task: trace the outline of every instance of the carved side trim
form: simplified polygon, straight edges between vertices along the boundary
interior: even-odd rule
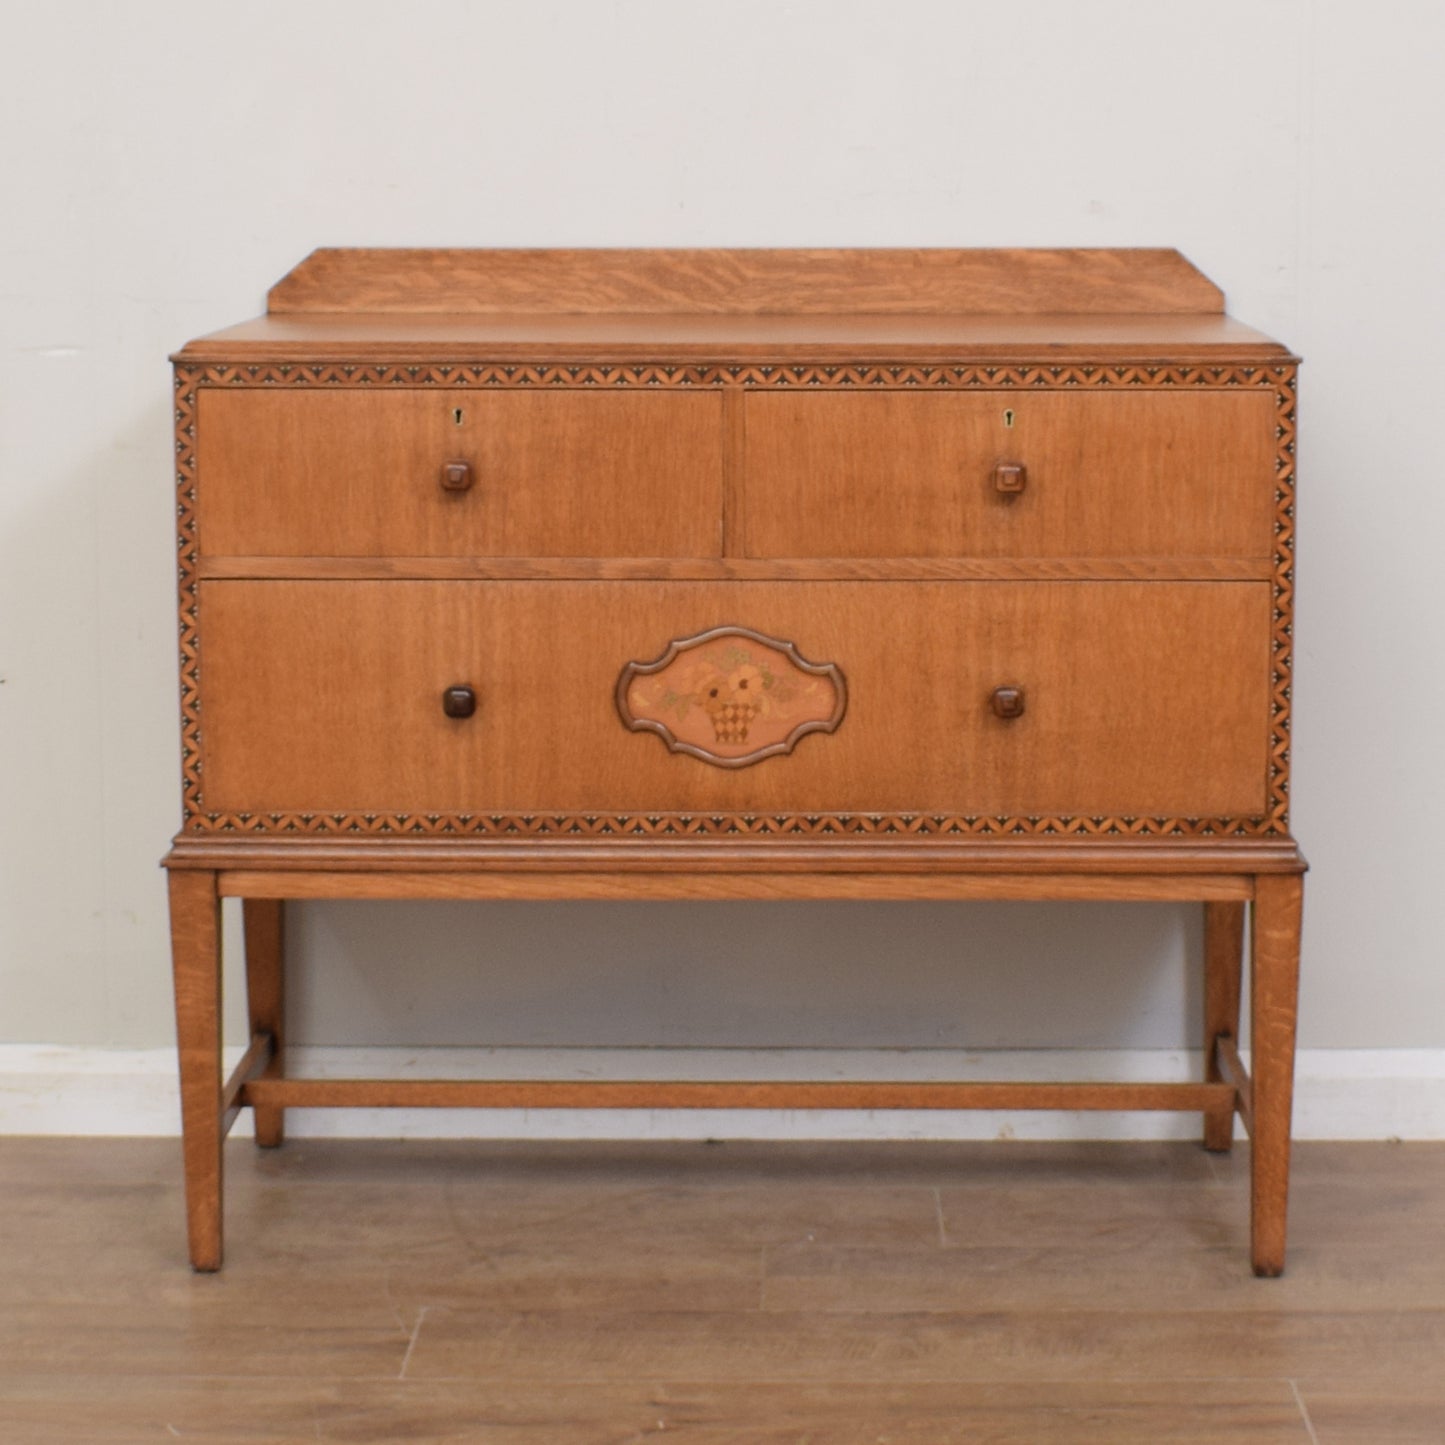
[[[177,365],[175,375],[177,518],[184,828],[187,834],[449,836],[509,838],[650,837],[876,837],[902,834],[937,837],[1109,837],[1287,838],[1292,691],[1295,505],[1296,365],[1291,363],[1202,365],[683,365],[661,362],[635,365],[467,364]],[[196,398],[206,386],[305,387],[517,387],[524,388],[699,387],[873,389],[1269,388],[1276,401],[1276,472],[1270,734],[1266,809],[1246,817],[982,817],[921,814],[827,815],[568,814],[220,813],[205,809],[202,784],[196,516]]]
[[[1272,711],[1268,787],[1269,813],[1266,827],[1260,831],[1288,834],[1290,743],[1292,704],[1296,469],[1296,404],[1297,374],[1294,367],[1281,368],[1276,387],[1276,472],[1271,699]]]
[[[713,766],[736,769],[792,752],[803,737],[814,732],[832,733],[840,725],[846,709],[846,682],[837,664],[813,664],[801,656],[796,645],[738,626],[719,626],[688,638],[670,642],[661,657],[651,663],[628,662],[622,670],[616,688],[616,705],[626,727],[656,733],[671,751],[687,754]],[[800,689],[781,672],[769,669],[767,653],[775,654],[797,673],[826,682],[826,690],[816,682]],[[656,679],[661,689],[670,671],[675,685],[649,699],[641,695],[640,679]],[[691,667],[674,668],[680,657],[700,649],[708,651]],[[709,745],[698,723],[705,716],[713,736]],[[780,737],[775,735],[794,718],[800,719]],[[665,720],[672,713],[677,731]],[[687,737],[678,734],[691,723]],[[726,639],[739,639],[730,648]]]
[[[198,597],[198,562],[196,456],[196,423],[199,368],[177,367],[174,380],[175,456],[177,496],[177,518],[182,775],[185,826],[196,829],[203,806],[201,792]]]

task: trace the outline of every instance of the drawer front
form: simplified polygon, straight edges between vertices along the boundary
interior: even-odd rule
[[[197,430],[201,551],[208,556],[713,556],[719,552],[722,485],[721,398],[713,393],[684,395],[351,389],[326,392],[207,388],[199,393]]]
[[[1269,585],[1250,582],[682,583],[618,582],[214,581],[200,585],[203,811],[417,813],[697,811],[798,812],[910,811],[1000,815],[1252,817],[1265,811],[1269,710]],[[808,664],[837,666],[846,686],[846,712],[834,730],[801,737],[792,752],[733,768],[671,750],[655,731],[628,731],[617,708],[617,683],[629,663],[655,664],[672,643],[720,626],[738,626],[793,644]],[[475,693],[473,716],[447,716],[443,694],[461,685]],[[999,689],[1021,692],[1022,715],[998,716],[1014,707]]]
[[[903,392],[748,395],[745,404],[745,533],[747,553],[755,557],[966,556],[990,558],[1139,557],[1266,559],[1271,555],[1276,445],[1274,398],[1265,392],[1181,392],[912,394]],[[1000,463],[1023,471],[997,474]]]

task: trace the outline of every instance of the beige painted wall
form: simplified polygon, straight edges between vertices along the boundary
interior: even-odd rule
[[[172,1037],[160,856],[178,818],[167,352],[192,335],[259,310],[266,286],[316,244],[1177,245],[1227,290],[1232,310],[1304,352],[1296,825],[1311,860],[1302,1039],[1310,1047],[1445,1047],[1445,893],[1434,880],[1442,797],[1444,448],[1438,426],[1445,295],[1440,6],[1221,0],[1203,8],[1132,0],[1036,0],[1029,6],[829,0],[576,4],[100,4],[3,2],[10,72],[0,96],[0,850],[0,1041],[159,1046]],[[1197,1002],[1185,979],[1199,940],[1184,910],[1099,906],[311,906],[296,917],[296,1034],[315,1042],[690,1042],[1170,1047],[1194,1041]]]

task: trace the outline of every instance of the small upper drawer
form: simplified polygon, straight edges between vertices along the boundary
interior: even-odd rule
[[[753,394],[746,398],[746,485],[744,521],[747,554],[756,557],[1201,557],[1263,559],[1271,556],[1276,440],[1273,394],[1267,392],[1183,390],[1177,393],[1059,392]]]
[[[371,387],[319,392],[207,388],[199,395],[197,432],[201,551],[209,556],[713,556],[720,550],[721,482],[721,398],[714,394],[618,394],[579,392],[384,390]]]

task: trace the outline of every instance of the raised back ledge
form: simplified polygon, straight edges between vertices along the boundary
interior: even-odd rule
[[[953,314],[1222,314],[1223,293],[1175,249],[447,249],[322,248],[313,252],[269,291],[270,314],[718,314],[785,315],[847,314],[900,315]]]

